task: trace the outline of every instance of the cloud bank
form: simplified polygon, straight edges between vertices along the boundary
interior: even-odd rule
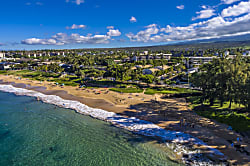
[[[47,39],[33,38],[26,39],[21,41],[21,44],[32,45],[57,45],[76,44],[106,44],[110,42],[111,39],[112,41],[112,37],[119,36],[121,35],[121,32],[119,30],[109,29],[109,31],[104,35],[95,35],[89,34],[84,36],[76,33],[74,33],[70,35],[68,35],[64,33],[58,33],[50,38]]]
[[[70,2],[74,3],[78,5],[82,4],[83,2],[84,4],[84,0],[76,0],[70,1],[72,0],[66,0],[67,3]]]
[[[250,1],[245,2],[240,2],[239,4],[227,7],[221,13],[215,14],[214,9],[210,9],[205,6],[201,7],[205,10],[196,13],[199,15],[193,20],[200,19],[209,18],[208,20],[202,21],[185,26],[172,26],[168,25],[163,28],[155,24],[150,24],[152,25],[147,26],[142,30],[135,34],[131,33],[126,34],[130,41],[137,42],[165,42],[172,41],[193,40],[204,39],[217,38],[227,36],[233,36],[246,34],[250,34]],[[229,1],[226,2],[229,3]]]
[[[231,4],[235,2],[239,1],[241,0],[220,0],[224,3],[227,4]]]
[[[168,25],[164,26],[160,26],[156,24],[151,24],[145,27],[137,32],[129,32],[125,35],[132,42],[139,42],[143,43],[150,42],[158,42],[156,43],[173,41],[194,40],[203,39],[218,38],[228,36],[235,36],[239,35],[250,34],[250,0],[238,2],[238,0],[221,0],[222,4],[227,4],[225,8],[220,11],[222,12],[217,12],[216,7],[212,7],[204,5],[202,5],[200,11],[196,12],[196,16],[191,19],[195,22],[185,26],[174,26]],[[54,45],[77,44],[106,44],[115,39],[113,38],[123,35],[119,30],[114,28],[114,26],[107,26],[107,33],[102,35],[94,35],[90,34],[86,35],[82,35],[75,33],[69,35],[65,33],[58,33],[51,37],[46,39],[38,38],[31,38],[21,41],[22,44],[33,45]],[[78,25],[74,24],[71,26],[65,28],[70,29],[82,29],[86,28],[86,25]],[[138,21],[133,15],[130,19],[131,24]],[[182,7],[179,6],[180,9],[184,9],[184,6]],[[203,21],[196,21],[200,19]],[[119,40],[125,40],[123,39],[119,38]]]
[[[231,6],[223,10],[221,14],[224,17],[238,16],[243,14],[250,13],[250,1],[246,2],[240,2],[239,4]]]
[[[195,13],[199,16],[197,16],[192,18],[192,20],[203,19],[213,17],[211,16],[216,15],[215,12],[215,10],[213,9],[205,9],[203,10],[202,10],[198,12]]]

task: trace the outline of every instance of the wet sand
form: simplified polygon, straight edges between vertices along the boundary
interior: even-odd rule
[[[88,89],[84,90],[80,90],[76,87],[65,86],[64,89],[58,86],[54,86],[52,82],[42,82],[24,79],[19,80],[12,76],[4,76],[0,75],[0,80],[4,80],[4,84],[12,84],[13,86],[37,91],[49,95],[56,95],[64,99],[71,100],[75,100],[94,108],[98,108],[113,112],[118,113],[124,116],[130,117],[132,116],[141,119],[150,121],[168,130],[181,131],[194,136],[202,140],[210,146],[218,149],[227,156],[229,162],[239,165],[250,165],[250,159],[249,154],[239,152],[236,148],[231,148],[230,146],[231,142],[235,142],[238,137],[242,137],[236,132],[227,130],[228,126],[200,117],[190,110],[188,108],[185,99],[161,99],[159,95],[154,96],[146,95],[142,93],[138,94],[122,94],[115,92],[109,91],[108,94],[103,94],[108,91],[108,89],[102,88],[95,90]],[[246,152],[250,152],[249,147],[249,138],[243,138],[242,144]],[[187,124],[191,124],[195,126],[194,128],[188,125],[184,127],[180,125],[180,118],[186,119]],[[101,94],[96,94],[96,92],[101,92]],[[153,101],[156,97],[157,102]],[[201,146],[196,148],[202,148]]]

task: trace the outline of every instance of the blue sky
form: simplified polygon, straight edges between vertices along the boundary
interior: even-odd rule
[[[1,15],[0,30],[0,49],[42,49],[46,48],[51,49],[76,48],[111,47],[141,46],[148,45],[153,45],[177,42],[185,40],[191,40],[204,39],[246,34],[250,33],[250,0],[118,0],[34,0],[13,0],[0,2],[1,6],[0,15]]]

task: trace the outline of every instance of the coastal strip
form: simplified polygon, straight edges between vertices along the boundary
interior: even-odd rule
[[[204,142],[197,138],[191,136],[191,135],[180,132],[166,130],[150,122],[132,117],[128,118],[117,114],[113,112],[109,112],[102,109],[98,109],[89,107],[88,106],[77,101],[69,100],[62,99],[61,97],[54,95],[46,95],[42,93],[31,90],[21,88],[17,88],[11,85],[0,85],[0,91],[12,93],[19,95],[34,97],[38,98],[45,103],[57,105],[57,106],[75,110],[77,112],[82,114],[87,115],[100,120],[106,121],[112,124],[117,127],[125,129],[132,132],[140,135],[160,138],[162,141],[167,142],[166,145],[170,148],[177,153],[181,155],[189,155],[188,159],[195,157],[200,156],[199,151],[187,149],[186,144],[195,145],[205,147],[210,151],[211,155],[221,156],[223,159],[224,154],[217,150],[206,145]],[[185,163],[186,161],[184,158],[183,160]]]

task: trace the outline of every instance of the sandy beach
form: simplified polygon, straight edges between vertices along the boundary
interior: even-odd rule
[[[42,82],[31,80],[25,78],[19,79],[14,76],[8,76],[0,75],[3,84],[12,84],[13,86],[23,88],[40,92],[47,95],[55,95],[67,100],[71,100],[78,101],[90,107],[103,109],[112,112],[114,112],[127,117],[135,117],[142,120],[146,120],[152,122],[165,129],[168,130],[180,131],[191,135],[200,139],[208,145],[219,150],[227,156],[228,160],[231,164],[244,165],[250,165],[250,159],[249,154],[250,150],[249,145],[250,142],[248,137],[243,137],[243,140],[241,144],[244,148],[244,152],[240,152],[239,149],[230,147],[231,143],[234,142],[237,146],[237,137],[242,137],[242,136],[235,132],[227,129],[228,126],[199,116],[188,108],[188,104],[184,98],[172,99],[162,99],[160,95],[146,95],[142,93],[135,93],[131,94],[123,93],[123,94],[111,91],[105,88],[91,89],[85,89],[76,87],[66,86],[62,87],[56,86],[51,82]],[[184,120],[187,125],[183,126],[180,125],[180,119]],[[203,147],[195,147],[199,149]]]

